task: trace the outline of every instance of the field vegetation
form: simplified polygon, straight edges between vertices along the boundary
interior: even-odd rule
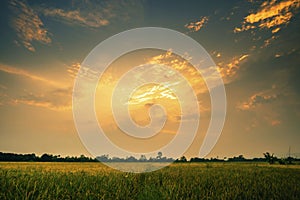
[[[270,165],[266,163],[176,163],[157,171],[153,172],[136,174],[132,173],[126,173],[114,170],[98,162],[79,163],[49,162],[0,162],[0,200],[11,199],[157,199],[270,199],[300,199],[300,165]]]

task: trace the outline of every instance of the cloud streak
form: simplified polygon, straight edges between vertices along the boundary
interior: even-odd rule
[[[259,105],[272,103],[273,102],[278,99],[280,95],[278,94],[270,94],[269,95],[270,91],[263,91],[252,95],[247,101],[240,103],[237,107],[238,109],[243,110],[253,110],[259,106]]]
[[[38,75],[32,74],[32,73],[25,70],[9,66],[5,65],[4,65],[0,63],[0,71],[2,71],[11,74],[18,75],[23,77],[28,78],[32,80],[43,82],[43,83],[48,84],[54,86],[60,86],[62,85],[57,82],[53,81]]]
[[[274,126],[278,126],[282,124],[279,113],[278,106],[279,99],[282,95],[275,92],[275,88],[270,89],[272,90],[266,90],[253,94],[248,100],[241,103],[238,103],[237,108],[240,111],[245,111],[250,112],[255,115],[253,115],[252,119],[249,120],[248,125],[246,125],[246,131],[251,131],[252,129],[260,127],[262,125]]]
[[[80,68],[80,63],[73,63],[73,64],[67,67],[67,71],[69,76],[74,79],[74,77],[75,79],[77,75]]]
[[[142,19],[143,12],[143,5],[141,1],[134,0],[130,1],[117,0],[107,1],[96,1],[90,0],[88,1],[77,1],[72,3],[74,4],[71,8],[53,7],[39,7],[38,10],[40,14],[58,21],[69,25],[86,27],[91,28],[98,28],[110,25],[115,20],[119,20],[127,22],[132,21],[138,20]]]
[[[19,39],[19,41],[24,47],[30,51],[34,52],[35,48],[32,44],[33,41],[37,41],[44,44],[50,44],[52,41],[49,35],[50,35],[46,28],[45,28],[43,23],[37,14],[27,5],[26,1],[21,1],[14,0],[10,2],[10,5],[12,9],[15,16],[14,16],[12,21],[12,25],[16,32]]]
[[[256,13],[249,14],[249,15],[245,17],[241,27],[236,27],[234,30],[235,33],[246,31],[252,29],[258,28],[263,29],[263,28],[270,29],[273,34],[278,32],[281,28],[281,26],[286,25],[289,23],[294,14],[293,11],[300,7],[300,1],[298,0],[288,0],[282,1],[277,3],[277,2],[273,0],[274,1],[266,1],[262,3],[259,9]]]
[[[12,102],[13,105],[18,105],[22,104],[30,106],[41,107],[39,108],[44,108],[55,111],[67,111],[72,109],[72,104],[71,100],[72,94],[72,88],[68,88],[64,89],[56,89],[51,91],[44,94],[43,93],[38,95],[31,93],[27,93],[27,94],[20,97],[14,99]]]
[[[208,17],[202,17],[200,20],[195,22],[191,22],[185,25],[185,27],[191,31],[192,32],[196,32],[201,30],[208,21]]]
[[[101,13],[96,13],[92,12],[88,13],[83,13],[78,10],[64,11],[66,10],[58,9],[43,9],[43,11],[42,13],[46,16],[53,17],[59,19],[65,20],[68,23],[73,24],[77,24],[83,26],[91,27],[96,28],[103,26],[105,26],[109,24],[109,21],[103,17],[101,17]]]
[[[223,63],[223,62],[218,63],[219,71],[220,72],[222,77],[225,81],[226,83],[230,82],[230,81],[237,73],[240,68],[241,64],[246,61],[246,60],[249,56],[249,54],[242,54],[242,55],[234,57],[227,63]]]
[[[177,98],[170,89],[164,87],[160,85],[155,85],[150,87],[148,87],[138,92],[131,97],[128,103],[129,104],[138,104],[143,103],[149,101],[154,101],[157,99],[165,99],[176,100]],[[146,107],[150,105],[148,102],[147,104],[145,104]]]

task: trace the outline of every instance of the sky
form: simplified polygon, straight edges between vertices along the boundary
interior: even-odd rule
[[[230,157],[242,154],[246,157],[262,157],[264,152],[271,152],[280,157],[287,156],[290,147],[292,156],[300,157],[300,78],[300,0],[267,1],[247,0],[217,1],[170,1],[130,0],[126,1],[78,0],[18,0],[2,0],[0,4],[0,130],[0,151],[4,152],[70,155],[91,155],[81,141],[74,122],[72,110],[72,93],[76,77],[81,64],[92,49],[107,38],[126,30],[142,27],[162,27],[178,31],[191,37],[204,47],[215,63],[224,83],[227,100],[227,110],[225,123],[220,138],[207,157]],[[134,66],[143,66],[143,70],[154,69],[153,79],[165,76],[172,77],[175,70],[184,76],[190,83],[197,96],[201,116],[198,134],[190,147],[184,154],[188,157],[197,156],[210,120],[210,96],[203,79],[188,62],[188,58],[181,58],[170,50],[144,49],[124,55],[114,61],[100,79],[95,98],[95,108],[99,123],[106,131],[106,135],[115,143],[136,152],[143,148],[149,150],[155,150],[173,138],[180,123],[180,112],[178,100],[173,92],[159,85],[151,84],[145,85],[135,90],[127,104],[133,121],[142,126],[149,124],[149,108],[158,103],[168,111],[168,120],[162,132],[145,143],[124,138],[111,115],[110,98],[114,87],[123,74]],[[168,65],[172,70],[168,73],[161,69],[159,65]],[[178,86],[178,91],[184,91]],[[153,113],[159,115],[159,111]]]

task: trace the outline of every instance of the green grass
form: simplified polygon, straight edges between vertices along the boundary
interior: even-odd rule
[[[9,163],[5,162],[0,164],[0,200],[11,199],[300,199],[300,168],[298,165],[292,166],[270,166],[266,164],[227,163],[191,164],[174,164],[156,172],[139,174],[127,173],[116,171],[105,166],[100,163]]]

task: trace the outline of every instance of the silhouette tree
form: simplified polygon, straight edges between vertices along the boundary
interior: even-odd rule
[[[139,161],[143,162],[147,161],[147,159],[145,155],[141,155],[141,158],[140,156]]]
[[[187,160],[185,156],[184,156],[180,157],[181,158],[177,161],[182,162],[187,162]]]
[[[156,157],[159,161],[161,159],[163,154],[161,153],[163,152],[158,152],[157,155],[158,156]]]
[[[126,162],[136,162],[137,160],[135,157],[131,156],[130,156],[126,158]]]
[[[274,154],[269,154],[271,153],[267,152],[262,154],[264,155],[264,156],[267,162],[269,162],[269,164],[274,164],[275,160],[276,160],[276,156],[275,158]]]
[[[46,153],[41,156],[41,161],[45,162],[49,162],[52,161],[53,157],[52,155],[48,154],[46,154]]]
[[[101,162],[107,162],[111,159],[109,159],[109,155],[107,154],[100,156],[97,157],[97,161],[98,160]]]

